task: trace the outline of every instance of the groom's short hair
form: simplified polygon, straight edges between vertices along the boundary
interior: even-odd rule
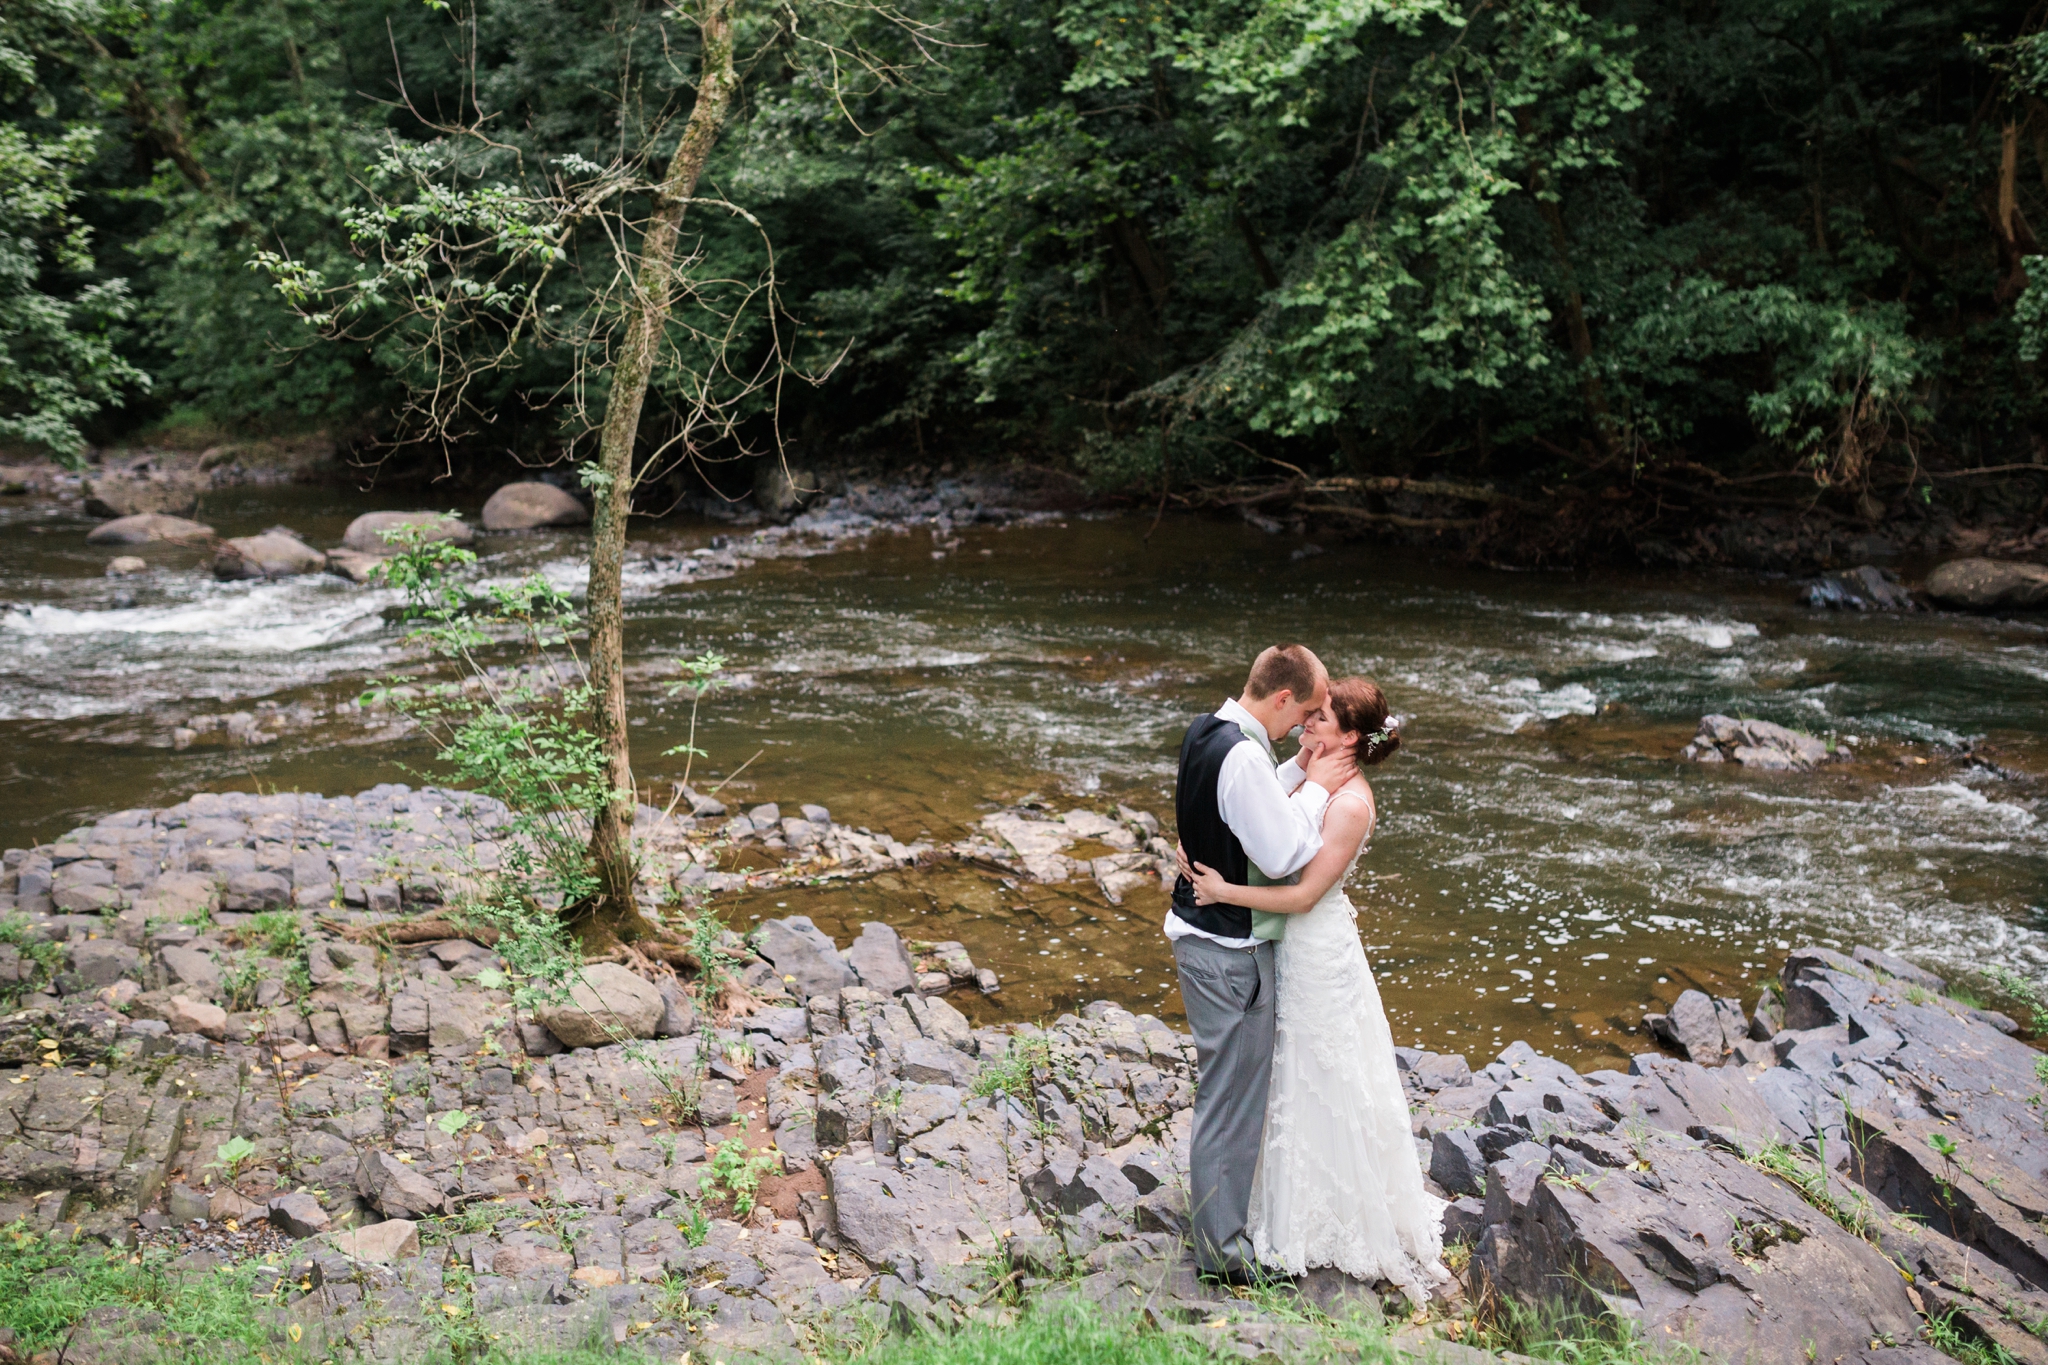
[[[1305,700],[1313,696],[1323,673],[1322,663],[1307,647],[1299,644],[1284,644],[1266,649],[1255,660],[1246,685],[1246,691],[1254,700],[1261,700],[1284,689],[1290,691],[1296,700]]]

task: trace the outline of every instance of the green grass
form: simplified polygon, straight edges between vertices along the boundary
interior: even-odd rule
[[[951,1335],[921,1334],[888,1340],[864,1350],[829,1350],[823,1358],[837,1362],[858,1361],[862,1365],[1083,1365],[1208,1365],[1244,1359],[1232,1351],[1228,1329],[1170,1324],[1162,1329],[1140,1317],[1111,1315],[1075,1298],[1046,1301],[1021,1313],[1013,1324],[970,1323]],[[1373,1365],[1396,1360],[1392,1353],[1359,1355],[1357,1347],[1332,1332],[1328,1350],[1306,1359],[1350,1359]]]
[[[1927,1340],[1934,1348],[1966,1365],[2018,1365],[2016,1358],[2003,1347],[1995,1343],[1978,1340],[1964,1334],[1954,1323],[1955,1310],[1929,1320],[1926,1329]]]
[[[59,1244],[19,1223],[0,1230],[0,1323],[14,1332],[23,1355],[62,1345],[73,1324],[88,1310],[108,1305],[125,1305],[162,1315],[161,1337],[166,1361],[255,1361],[260,1353],[277,1360],[281,1347],[251,1309],[273,1305],[258,1289],[276,1283],[251,1263],[227,1271],[172,1272],[162,1252],[139,1256],[95,1243]]]
[[[1690,1346],[1656,1347],[1638,1337],[1631,1324],[1609,1317],[1594,1317],[1556,1305],[1533,1311],[1511,1303],[1502,1306],[1467,1339],[1470,1345],[1493,1351],[1517,1351],[1536,1360],[1564,1365],[1697,1365],[1701,1358]]]

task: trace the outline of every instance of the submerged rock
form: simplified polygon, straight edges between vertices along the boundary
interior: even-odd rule
[[[212,539],[215,533],[212,527],[183,517],[156,513],[141,513],[104,522],[87,534],[86,541],[93,544],[139,544],[160,541],[188,543]]]
[[[1702,719],[1698,733],[1679,755],[1685,759],[1707,763],[1730,762],[1747,767],[1776,771],[1804,771],[1829,761],[1834,756],[1825,741],[1767,721],[1710,715]]]
[[[379,567],[386,562],[385,556],[354,550],[338,549],[327,552],[326,567],[328,572],[354,583],[363,584],[370,581]]]
[[[1970,557],[1943,564],[1930,573],[1925,583],[1927,594],[1942,606],[1981,611],[2014,608],[2031,608],[2048,605],[2048,566]]]
[[[591,519],[589,509],[571,493],[552,484],[538,481],[526,481],[505,485],[492,494],[483,507],[480,518],[483,529],[489,531],[516,531],[585,524]]]
[[[403,527],[418,527],[425,542],[450,542],[463,546],[474,544],[474,529],[450,513],[429,511],[401,512],[368,512],[353,519],[343,535],[343,546],[348,550],[379,555],[389,555],[397,548],[384,535]]]
[[[1912,612],[1920,609],[1919,604],[1891,571],[1871,565],[1865,565],[1853,569],[1824,575],[1806,585],[1801,594],[1801,602],[1810,608],[1864,612]]]
[[[229,580],[265,579],[320,572],[326,567],[326,556],[288,531],[272,530],[257,536],[233,538],[223,542],[216,551],[211,570],[216,579]]]

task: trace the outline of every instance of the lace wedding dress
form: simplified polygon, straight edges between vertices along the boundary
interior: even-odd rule
[[[1260,1262],[1293,1275],[1330,1265],[1364,1282],[1390,1281],[1418,1306],[1451,1277],[1440,1263],[1443,1202],[1426,1192],[1387,1019],[1340,879],[1308,912],[1291,916],[1277,953],[1276,1038],[1262,1150],[1250,1203],[1249,1231]]]

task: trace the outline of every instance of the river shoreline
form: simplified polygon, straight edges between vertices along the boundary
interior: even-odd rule
[[[962,484],[996,492],[1012,508],[1039,514],[1228,517],[1299,543],[1308,554],[1360,539],[1397,544],[1437,559],[1510,571],[1576,572],[1599,567],[1727,571],[1742,574],[1809,576],[1873,563],[1917,579],[1943,560],[1968,557],[2048,563],[2048,524],[2001,493],[1997,481],[1973,480],[1968,498],[1954,506],[1909,499],[1873,518],[1867,506],[1845,511],[1818,497],[1715,499],[1707,489],[1683,511],[1668,507],[1657,486],[1582,495],[1572,488],[1503,487],[1413,477],[1282,479],[1168,493],[1166,497],[1094,490],[1073,473],[1038,465],[992,461],[878,464],[851,459],[792,469],[794,480],[764,475],[753,489],[718,490],[671,480],[650,491],[652,521],[689,516],[745,528],[789,523],[810,505],[861,489],[900,509]],[[499,469],[483,479],[481,467],[403,468],[353,464],[333,441],[315,436],[225,443],[196,451],[150,446],[95,451],[83,472],[44,459],[0,463],[0,495],[37,497],[81,511],[93,503],[94,481],[214,490],[282,482],[381,485],[397,501],[479,500],[500,482],[538,476],[574,486],[557,472]],[[2024,494],[2035,478],[2022,466],[2013,489]],[[1356,505],[1331,503],[1332,489],[1352,497]]]
[[[937,1328],[1010,1320],[1038,1299],[1069,1294],[1285,1355],[1296,1318],[1196,1283],[1184,1243],[1193,1050],[1185,1033],[1113,996],[1040,1023],[975,1023],[963,1011],[990,982],[876,920],[840,944],[800,916],[726,935],[739,995],[652,967],[592,966],[579,1005],[515,1006],[497,956],[473,938],[380,943],[377,928],[436,913],[503,819],[494,803],[455,792],[384,787],[350,797],[229,794],[111,815],[54,844],[6,854],[4,894],[15,915],[0,957],[19,1007],[0,1018],[0,1219],[67,1239],[174,1252],[185,1271],[265,1257],[296,1287],[258,1311],[335,1358],[421,1350],[448,1305],[486,1331],[566,1346],[624,1321],[620,1345],[666,1360],[691,1350],[780,1359],[851,1323]],[[1443,1197],[1459,1287],[1420,1310],[1375,1287],[1320,1273],[1297,1291],[1323,1311],[1388,1314],[1417,1358],[1450,1359],[1505,1300],[1617,1316],[1653,1346],[1690,1345],[1710,1361],[1817,1357],[1905,1365],[1934,1360],[1928,1324],[2047,1362],[2048,1262],[2036,1220],[2048,1197],[2040,1059],[2011,1020],[1949,996],[1941,978],[1880,951],[1799,947],[1775,957],[1761,996],[1715,1000],[1694,991],[1647,1025],[1669,1046],[1585,1075],[1519,1040],[1487,1059],[1447,1046],[1398,1049],[1419,1157]],[[151,1326],[103,1309],[77,1361]],[[751,1214],[722,1175],[743,1152],[766,1158]],[[882,841],[851,875],[890,876],[917,851]],[[800,845],[830,814],[810,811],[759,827]],[[224,1168],[212,1150],[233,1138],[248,1148]]]

